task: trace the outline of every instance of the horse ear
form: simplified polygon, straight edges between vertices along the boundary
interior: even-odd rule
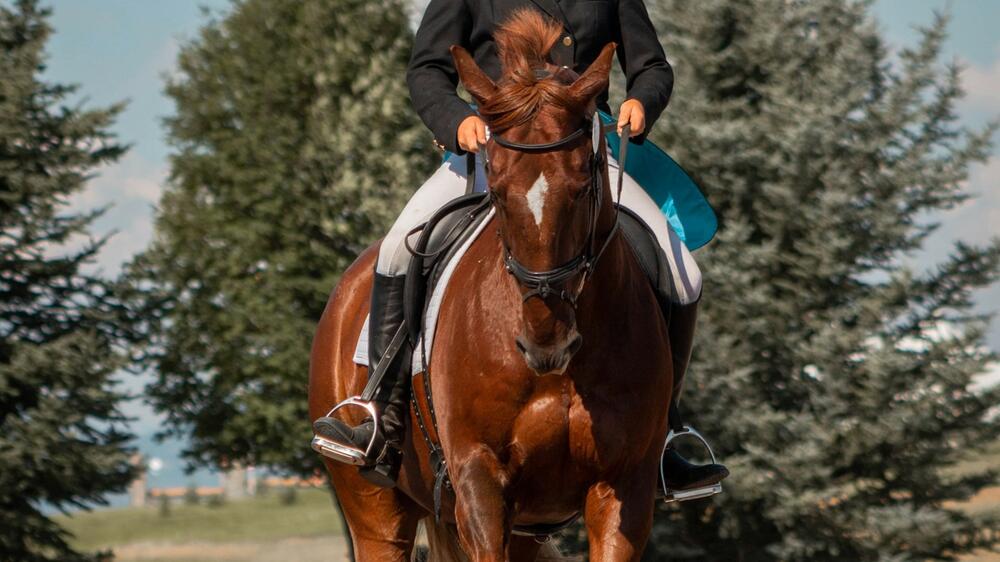
[[[569,87],[570,95],[581,107],[587,106],[602,92],[608,88],[612,61],[617,45],[613,42],[606,45],[596,59],[576,81]]]
[[[450,49],[456,69],[465,88],[480,105],[495,93],[497,88],[495,84],[481,69],[467,50],[458,45],[452,45]]]

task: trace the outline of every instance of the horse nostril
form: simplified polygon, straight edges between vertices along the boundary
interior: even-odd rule
[[[527,356],[528,352],[527,353],[527,348],[521,336],[517,336],[515,339],[515,343],[518,350],[521,354]]]
[[[576,334],[568,346],[567,349],[569,356],[571,357],[577,353],[582,346],[582,337],[580,334]]]

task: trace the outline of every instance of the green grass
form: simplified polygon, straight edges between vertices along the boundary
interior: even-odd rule
[[[290,505],[283,504],[278,491],[272,491],[263,497],[225,503],[220,506],[172,504],[167,516],[162,515],[156,499],[148,507],[109,509],[58,517],[59,521],[75,536],[74,545],[84,551],[140,542],[164,542],[168,543],[270,541],[284,538],[329,536],[341,533],[339,517],[332,505],[329,493],[324,490],[306,489],[298,491],[296,502]]]

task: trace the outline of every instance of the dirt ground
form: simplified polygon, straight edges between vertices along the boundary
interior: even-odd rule
[[[991,511],[996,511],[1000,505],[1000,487],[991,487],[983,490],[969,502],[961,505],[972,513]],[[1000,553],[983,552],[961,558],[962,562],[1000,562]]]

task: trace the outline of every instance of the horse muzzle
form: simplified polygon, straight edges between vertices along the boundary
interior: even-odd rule
[[[561,374],[565,371],[574,355],[582,347],[582,336],[574,329],[570,336],[561,344],[549,346],[542,346],[534,344],[527,338],[522,335],[517,336],[515,340],[517,348],[524,358],[529,368],[540,376],[554,374]]]

